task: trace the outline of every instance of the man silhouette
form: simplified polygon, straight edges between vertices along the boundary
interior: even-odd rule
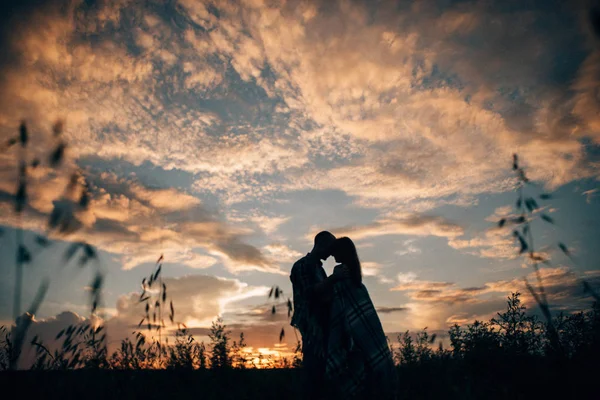
[[[305,256],[297,261],[292,268],[290,276],[293,287],[294,310],[291,325],[298,329],[302,336],[303,367],[305,375],[305,383],[304,388],[306,397],[313,399],[326,397],[325,376],[325,367],[327,351],[327,341],[329,321],[329,307],[334,284],[346,276],[348,270],[338,269],[335,274],[327,277],[321,260],[326,260],[331,254],[331,247],[336,239],[334,235],[327,231],[322,231],[315,236],[313,249]]]

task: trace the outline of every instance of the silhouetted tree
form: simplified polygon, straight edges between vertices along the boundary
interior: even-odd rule
[[[176,330],[176,335],[175,344],[168,349],[169,357],[167,364],[167,369],[195,369],[200,362],[199,357],[199,346],[191,334],[185,328]]]
[[[503,350],[509,352],[522,355],[529,354],[537,354],[542,350],[543,324],[539,321],[535,315],[527,316],[525,311],[526,307],[520,302],[520,292],[510,294],[507,300],[507,308],[505,312],[501,313],[496,313],[498,317],[491,320],[492,323],[498,326],[498,335],[499,343]]]
[[[408,330],[404,334],[398,335],[399,348],[397,350],[394,355],[396,362],[400,365],[412,365],[416,363],[418,359],[416,349],[413,340]]]
[[[216,321],[213,321],[210,332],[209,337],[211,340],[211,353],[210,360],[211,368],[219,369],[222,368],[231,368],[232,362],[230,355],[230,347],[229,343],[230,337],[230,330],[229,332],[221,317],[220,316]]]

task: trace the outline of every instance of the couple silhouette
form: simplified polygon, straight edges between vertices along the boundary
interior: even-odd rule
[[[315,399],[361,399],[365,398],[394,399],[396,395],[396,374],[391,352],[379,318],[362,279],[361,264],[354,244],[349,237],[337,238],[329,231],[322,231],[315,236],[313,249],[293,265],[290,277],[293,287],[294,313],[290,324],[300,331],[302,338],[304,381],[303,389],[306,398]],[[321,261],[333,256],[337,264],[332,274],[328,277]]]

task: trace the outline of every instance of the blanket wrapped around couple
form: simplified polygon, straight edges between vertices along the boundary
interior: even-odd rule
[[[397,378],[391,352],[379,318],[366,288],[362,283],[358,286],[348,279],[335,283],[331,309],[327,355],[326,376],[332,386],[336,388],[340,398],[362,397],[366,398],[389,399],[395,398]]]

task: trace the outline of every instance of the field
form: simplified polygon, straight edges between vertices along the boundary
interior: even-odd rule
[[[302,391],[300,370],[294,369],[270,369],[266,370],[192,371],[145,370],[139,371],[89,370],[63,371],[13,371],[0,373],[0,382],[5,392],[10,391],[21,398],[98,399],[125,398],[154,399],[176,398],[187,399],[300,399]],[[561,369],[549,368],[543,359],[537,363],[515,364],[507,370],[499,370],[491,363],[484,363],[475,374],[465,375],[465,369],[436,364],[399,368],[400,385],[399,390],[399,399],[549,399],[562,397],[587,399],[595,398],[598,392],[597,369],[590,365],[585,368],[566,365]]]
[[[399,377],[399,398],[428,399],[547,399],[565,396],[572,398],[594,398],[598,391],[598,361],[600,357],[600,308],[596,303],[591,310],[570,315],[557,315],[550,325],[528,315],[516,292],[508,298],[506,311],[487,321],[478,321],[463,327],[456,325],[449,330],[450,348],[446,349],[441,343],[435,348],[436,337],[425,330],[413,335],[408,332],[398,336],[396,343],[391,345]],[[63,342],[63,349],[52,352],[38,349],[38,360],[30,370],[0,371],[0,383],[5,390],[14,391],[24,398],[39,396],[54,398],[192,398],[215,399],[301,399],[304,387],[300,355],[291,362],[272,364],[273,368],[263,369],[248,368],[238,343],[231,344],[226,326],[216,322],[213,326],[212,341],[206,347],[181,334],[177,345],[159,349],[154,345],[140,341],[134,348],[125,342],[121,349],[109,355],[97,341],[83,335],[84,340],[78,341],[68,333]],[[5,334],[0,351],[0,366],[8,366],[10,351],[10,334]]]

